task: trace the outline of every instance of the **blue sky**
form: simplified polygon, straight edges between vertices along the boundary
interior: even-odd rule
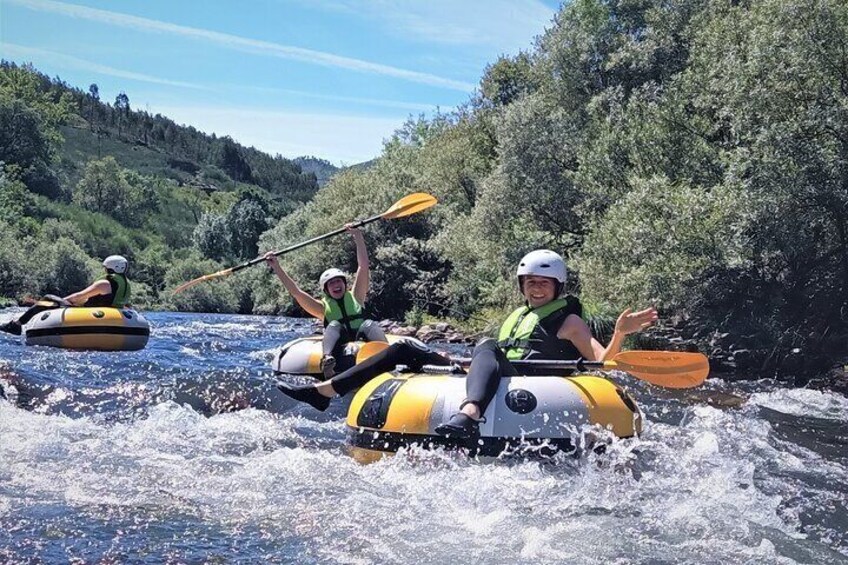
[[[411,115],[432,115],[437,107],[447,111],[468,100],[488,63],[530,47],[549,24],[559,5],[559,0],[298,0],[202,1],[146,0],[104,1],[0,0],[0,57],[17,62],[31,62],[41,71],[84,89],[97,82],[103,101],[113,101],[118,92],[126,91],[132,107],[164,115],[207,132],[231,136],[239,142],[288,157],[314,155],[338,164],[353,164],[378,156],[384,140]]]

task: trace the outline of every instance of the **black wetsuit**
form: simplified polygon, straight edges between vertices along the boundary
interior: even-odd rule
[[[473,403],[477,405],[482,415],[496,394],[502,377],[516,375],[517,371],[507,358],[506,354],[493,339],[484,339],[474,348],[471,365],[466,380],[466,399],[462,404]],[[522,359],[541,359],[564,360],[577,359],[582,356],[572,343],[557,337],[557,333],[567,317],[573,314],[582,316],[582,307],[576,298],[568,297],[568,303],[566,307],[540,321],[534,330],[529,342],[529,350]],[[522,368],[522,374],[550,374],[550,370],[540,369]]]

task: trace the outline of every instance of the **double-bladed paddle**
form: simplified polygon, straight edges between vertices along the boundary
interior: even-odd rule
[[[437,199],[431,195],[424,193],[413,193],[399,200],[383,213],[351,223],[353,227],[360,227],[381,219],[395,219],[405,217],[427,209],[437,204]],[[175,288],[173,293],[177,294],[204,281],[222,277],[259,263],[265,261],[264,255],[236,266],[213,273],[202,276],[182,284]],[[330,232],[313,238],[278,251],[273,251],[274,255],[279,256],[346,231],[347,227],[343,227]]]

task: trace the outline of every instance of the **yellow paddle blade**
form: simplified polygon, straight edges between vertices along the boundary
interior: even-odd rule
[[[408,216],[427,209],[437,204],[437,199],[431,195],[424,193],[413,193],[399,200],[387,210],[380,217],[384,219],[393,219]]]
[[[180,285],[173,290],[173,294],[175,295],[204,281],[228,275],[232,272],[233,268],[229,268],[215,273],[204,275]]]
[[[356,363],[358,364],[389,347],[389,343],[376,341],[374,342],[369,342],[362,345],[359,350],[356,357]]]
[[[604,363],[606,368],[622,370],[631,374],[649,383],[668,388],[692,388],[701,385],[709,374],[709,362],[706,356],[700,353],[661,351],[637,351],[621,352],[611,360]]]

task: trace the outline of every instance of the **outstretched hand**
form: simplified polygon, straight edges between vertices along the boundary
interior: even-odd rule
[[[638,332],[652,325],[657,321],[658,317],[657,311],[654,307],[650,307],[641,311],[634,312],[629,308],[624,311],[618,318],[615,327],[615,331],[623,335],[627,335]]]

